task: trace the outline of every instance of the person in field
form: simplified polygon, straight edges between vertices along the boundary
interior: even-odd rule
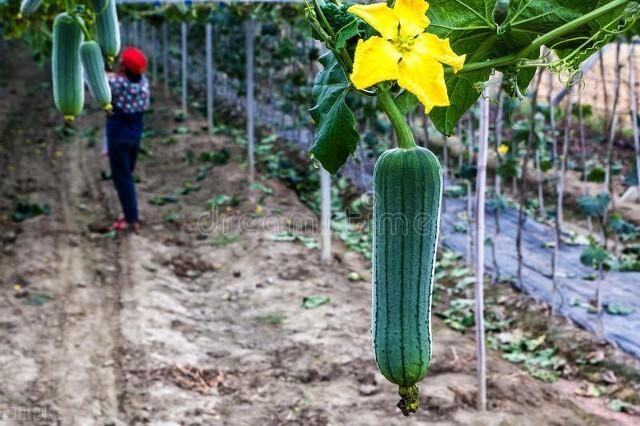
[[[119,72],[108,74],[108,79],[112,94],[112,113],[108,115],[105,134],[106,145],[113,181],[121,206],[123,215],[112,225],[111,229],[117,231],[128,229],[138,232],[140,221],[138,207],[135,181],[133,175],[140,146],[143,129],[143,112],[149,108],[150,96],[149,82],[144,73],[147,62],[145,55],[139,50],[131,47],[124,50],[121,55]]]

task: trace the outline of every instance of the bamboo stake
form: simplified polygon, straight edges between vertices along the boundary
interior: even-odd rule
[[[486,175],[489,130],[489,100],[486,88],[480,100],[480,119],[478,163],[477,167],[476,227],[476,241],[475,248],[476,252],[475,271],[476,278],[475,285],[475,307],[476,329],[477,371],[478,391],[478,409],[485,412],[487,408],[486,385],[486,360],[484,314],[484,271],[485,209]]]
[[[321,261],[323,264],[327,264],[331,263],[332,242],[331,235],[331,178],[329,173],[322,167],[320,169],[321,197],[321,226],[322,244]]]
[[[157,30],[156,26],[151,26],[151,48],[152,70],[152,80],[155,85],[157,82],[158,58],[157,51]]]
[[[206,47],[205,51],[206,75],[206,82],[207,98],[206,102],[207,114],[207,123],[209,131],[209,135],[213,133],[214,125],[214,98],[213,75],[214,71],[213,62],[213,49],[212,45],[213,43],[212,24],[208,22],[205,28],[205,41]]]
[[[543,73],[539,71],[537,79],[534,86],[534,90],[532,93],[532,98],[530,118],[530,127],[525,156],[523,160],[522,173],[520,181],[520,201],[517,228],[516,242],[517,258],[517,277],[519,285],[523,287],[523,277],[522,273],[523,267],[523,257],[522,242],[524,225],[526,217],[525,211],[526,197],[527,170],[535,135],[536,125],[535,118],[538,100],[538,95]]]
[[[543,184],[544,180],[543,173],[541,167],[541,151],[540,147],[536,147],[534,160],[535,164],[538,201],[539,215],[544,218],[546,215],[545,205],[544,198],[544,189]]]
[[[631,96],[631,110],[632,118],[633,136],[636,159],[637,195],[637,202],[640,203],[640,133],[638,127],[638,108],[636,88],[636,80],[635,43],[632,42],[631,47],[631,51],[629,57],[629,88]]]
[[[255,135],[254,112],[254,51],[255,43],[254,22],[249,18],[245,23],[246,60],[246,87],[247,91],[246,96],[247,126],[248,150],[249,182],[253,183],[255,179],[255,164],[254,153]]]
[[[556,203],[555,226],[555,243],[552,256],[552,289],[551,316],[554,316],[556,312],[556,299],[559,288],[558,276],[557,272],[560,249],[562,244],[563,208],[564,196],[564,189],[568,152],[570,141],[570,135],[572,123],[573,99],[573,92],[569,88],[568,97],[568,104],[566,112],[565,130],[564,135],[562,151],[562,156],[559,158],[560,162],[560,167],[558,177],[556,184],[556,192],[557,198]],[[563,300],[561,299],[560,308],[563,304]]]
[[[186,117],[188,110],[188,73],[188,28],[186,22],[181,22],[181,37],[182,65],[181,69],[182,85],[182,91],[181,95],[182,103],[182,112]]]
[[[504,123],[503,93],[500,89],[498,96],[498,108],[496,116],[495,130],[496,150],[496,155],[499,147],[502,145],[502,135]],[[496,196],[501,195],[502,191],[502,177],[496,172],[494,186]],[[497,165],[500,166],[500,160],[498,155]]]
[[[162,51],[163,73],[163,82],[165,95],[169,95],[169,50],[168,23],[163,21],[162,28]]]
[[[621,41],[619,38],[616,42],[615,69],[614,98],[609,122],[606,159],[605,180],[605,187],[611,198],[611,202],[612,208],[615,208],[615,195],[613,185],[612,169],[613,163],[613,151],[615,136],[617,125],[617,110],[620,92],[621,74],[621,65],[620,61],[621,45]]]

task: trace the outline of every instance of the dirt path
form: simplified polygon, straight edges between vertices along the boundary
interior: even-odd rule
[[[55,115],[47,106],[35,113],[32,104],[51,105],[45,87],[29,98],[24,91],[16,91],[11,115],[0,142],[2,147],[0,219],[0,415],[0,425],[228,425],[450,425],[547,424],[551,425],[618,424],[587,413],[553,387],[534,380],[495,353],[489,355],[489,395],[491,411],[482,415],[475,410],[474,341],[434,320],[434,358],[429,376],[422,384],[421,412],[411,420],[400,417],[394,389],[376,370],[371,354],[369,333],[370,293],[368,267],[361,257],[337,245],[333,266],[321,266],[318,251],[297,241],[275,242],[272,236],[314,216],[281,182],[261,177],[260,209],[249,199],[241,148],[232,137],[203,135],[200,120],[176,123],[169,108],[158,108],[147,124],[156,134],[146,139],[138,173],[144,229],[140,235],[121,235],[111,239],[105,228],[118,212],[110,181],[99,179],[105,165],[97,147],[87,147],[93,136],[84,130],[102,122],[98,112],[79,119],[76,134],[61,142],[53,128]],[[8,219],[18,198],[28,196],[32,202],[51,204],[51,213],[16,224]],[[198,162],[190,164],[187,153],[220,153],[224,148],[232,155],[228,163],[201,169]],[[198,218],[208,214],[207,201],[216,198],[224,215],[214,217],[215,233],[194,228]],[[313,309],[302,308],[303,298],[316,295],[329,296],[330,302]],[[366,278],[353,283],[346,277],[354,271]],[[46,79],[36,69],[24,79]]]
[[[48,108],[50,101],[47,90],[39,90],[34,98],[18,92],[13,99],[22,104],[11,113],[2,144],[8,154],[6,165],[11,175],[2,180],[5,195],[51,205],[51,215],[30,220],[20,227],[18,236],[9,256],[2,258],[3,294],[4,328],[13,331],[2,335],[9,349],[26,351],[18,361],[26,367],[24,373],[12,363],[16,360],[3,355],[3,374],[22,373],[28,375],[15,382],[18,387],[8,389],[9,396],[21,402],[24,397],[57,413],[65,413],[64,418],[68,424],[90,424],[99,418],[117,415],[119,394],[117,356],[120,331],[117,268],[106,268],[115,258],[103,241],[87,238],[87,223],[108,211],[108,204],[101,187],[97,185],[94,150],[87,150],[84,144],[61,141],[47,124],[55,121],[55,113]],[[25,79],[33,81],[43,81],[43,71],[36,69]],[[33,104],[47,106],[34,113]],[[33,419],[29,413],[24,419],[27,425]],[[45,304],[34,310],[30,305]]]

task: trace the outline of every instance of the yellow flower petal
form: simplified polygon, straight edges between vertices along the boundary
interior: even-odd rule
[[[508,153],[509,151],[509,146],[505,144],[503,144],[499,146],[498,151],[500,155],[504,155]]]
[[[441,39],[434,34],[424,33],[423,32],[415,42],[415,49],[422,54],[428,55],[440,62],[451,66],[456,73],[463,68],[466,57],[466,55],[457,55],[451,48],[449,39]]]
[[[440,63],[431,57],[416,51],[404,55],[402,60],[399,65],[399,73],[398,84],[415,95],[424,106],[427,114],[436,106],[444,107],[450,105],[450,103],[444,78],[444,68]]]
[[[427,27],[429,26],[430,22],[426,15],[429,5],[425,0],[397,0],[394,6],[393,11],[400,22],[401,35],[404,37],[414,37],[424,32]]]
[[[380,82],[388,80],[396,80],[398,77],[398,62],[400,61],[401,55],[393,44],[386,40],[380,37],[374,36],[365,41],[359,40],[356,48],[353,67],[353,71],[350,77],[355,87],[362,90]]]
[[[348,12],[359,17],[375,29],[386,39],[391,39],[397,36],[399,23],[398,19],[394,13],[394,11],[385,4],[387,3],[376,3],[369,5],[354,5],[348,8]]]

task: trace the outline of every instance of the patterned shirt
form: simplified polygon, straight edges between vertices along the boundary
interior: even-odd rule
[[[117,140],[140,141],[143,130],[143,119],[144,111],[149,108],[150,100],[150,92],[148,79],[143,75],[138,82],[132,82],[126,76],[116,75],[109,76],[109,82],[112,92],[112,101],[113,109],[112,114],[108,115],[107,120],[106,135],[108,140]]]
[[[112,93],[112,103],[115,110],[126,114],[130,114],[143,112],[149,108],[150,99],[149,82],[144,74],[139,82],[131,82],[126,76],[116,75],[110,76],[109,81]]]

